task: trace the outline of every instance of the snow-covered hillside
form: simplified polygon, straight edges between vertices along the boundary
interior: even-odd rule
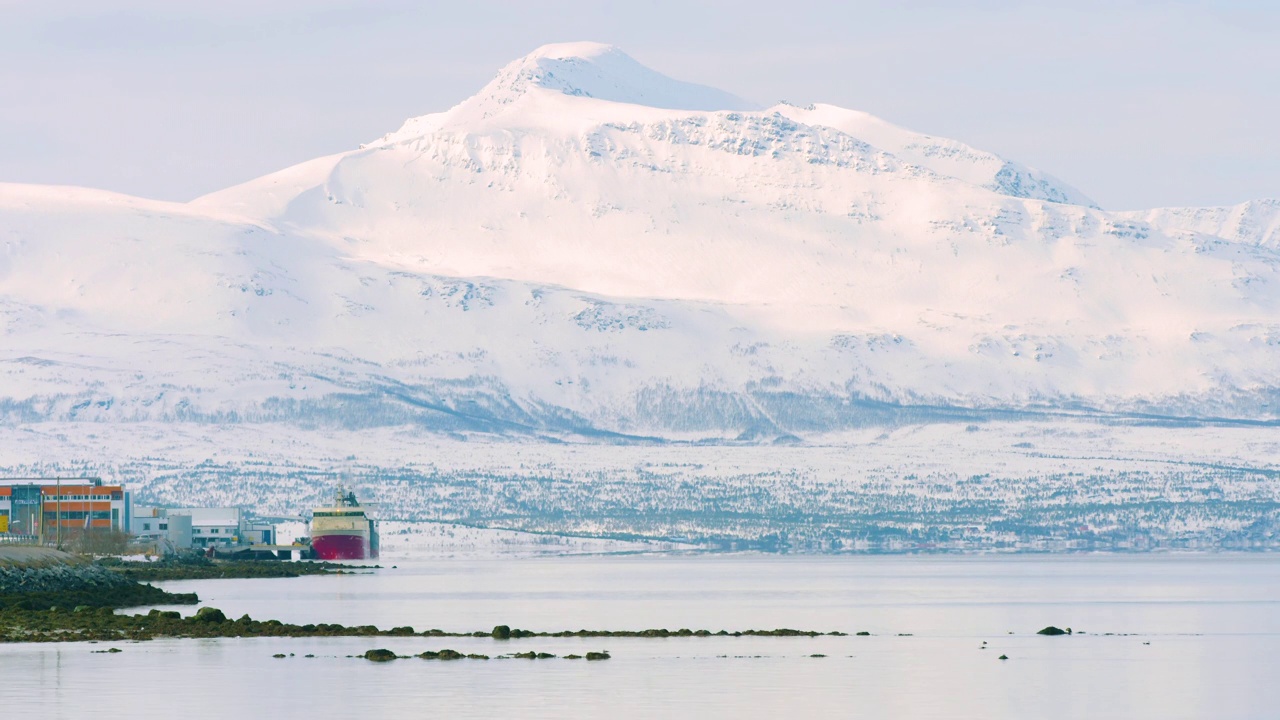
[[[813,551],[1128,549],[1183,548],[1280,549],[1280,436],[1271,428],[1104,424],[1081,420],[908,424],[808,437],[802,445],[632,444],[456,441],[405,427],[360,430],[304,429],[283,424],[105,423],[31,423],[18,428],[0,427],[0,474],[21,476],[90,473],[127,483],[138,503],[237,505],[271,517],[293,518],[326,499],[339,478],[378,505],[379,517],[525,531],[537,536],[435,526],[384,526],[384,546],[424,554],[530,553],[653,551],[662,547],[592,547],[554,535],[675,542],[681,547]],[[413,531],[410,537],[386,538],[402,530]],[[281,537],[303,535],[297,525]]]
[[[761,107],[727,93],[666,78],[609,46],[578,43],[547,46],[507,66],[475,96],[444,112],[409,119],[399,130],[349,152],[314,160],[181,205],[76,188],[0,185],[0,416],[9,424],[54,420],[276,422],[344,428],[411,425],[442,432],[606,440],[631,438],[767,442],[868,425],[1010,413],[1145,414],[1271,422],[1280,417],[1280,202],[1261,201],[1233,208],[1107,213],[1079,191],[1039,171],[958,142],[904,130],[866,114],[825,105]]]

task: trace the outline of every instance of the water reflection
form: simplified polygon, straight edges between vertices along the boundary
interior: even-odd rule
[[[370,576],[170,583],[172,589],[193,590],[229,614],[303,622],[330,621],[471,630],[503,623],[534,629],[681,627],[717,629],[790,627],[872,631],[874,637],[814,638],[527,639],[501,644],[489,639],[420,638],[163,641],[122,645],[122,655],[90,654],[91,645],[14,645],[0,648],[0,696],[8,714],[87,717],[103,707],[134,717],[229,715],[418,717],[437,713],[455,717],[776,717],[823,716],[1028,718],[1269,717],[1280,700],[1280,689],[1271,682],[1280,643],[1280,561],[1266,557],[1086,558],[782,558],[778,557],[585,558],[406,563]],[[612,661],[397,661],[383,666],[348,657],[376,645],[407,654],[446,647],[492,655],[509,649],[567,653],[608,648]],[[1031,634],[1046,623],[1073,627],[1088,634],[1052,639]]]

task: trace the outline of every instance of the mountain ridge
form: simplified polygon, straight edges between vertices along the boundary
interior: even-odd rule
[[[0,413],[12,423],[65,419],[419,424],[441,432],[761,441],[903,418],[876,405],[956,408],[959,414],[1087,407],[1089,412],[1268,422],[1280,416],[1280,201],[1262,200],[1224,208],[1108,212],[1057,178],[959,142],[905,130],[863,113],[825,105],[760,107],[722,91],[672,80],[604,44],[548,45],[506,66],[478,94],[449,110],[407,120],[400,129],[354,150],[319,158],[180,205],[89,190],[0,184],[0,318],[8,350],[0,359]]]

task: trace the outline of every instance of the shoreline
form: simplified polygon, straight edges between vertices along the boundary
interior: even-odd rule
[[[419,631],[407,625],[386,629],[372,625],[346,626],[337,623],[293,624],[271,619],[257,621],[246,614],[233,620],[216,608],[204,606],[191,616],[183,616],[178,611],[153,609],[145,614],[120,614],[112,607],[104,605],[99,607],[79,606],[72,610],[59,605],[37,611],[9,606],[0,609],[0,644],[23,642],[42,643],[124,641],[145,641],[162,638],[172,639],[281,637],[413,637],[436,638],[490,638],[496,641],[508,641],[529,638],[639,638],[643,639],[733,637],[847,637],[851,632],[800,630],[787,628],[709,631],[705,629],[586,630],[532,631],[500,625],[491,630],[453,631],[434,629]],[[853,635],[870,636],[869,632],[858,632]]]

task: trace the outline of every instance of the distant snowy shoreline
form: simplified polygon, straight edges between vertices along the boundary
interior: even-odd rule
[[[442,552],[484,553],[495,544],[524,553],[758,549],[775,552],[878,552],[1028,550],[1278,549],[1280,532],[1280,443],[1273,428],[1115,426],[1078,421],[911,425],[823,436],[798,445],[618,445],[450,440],[409,428],[356,431],[303,431],[291,426],[53,423],[0,429],[0,473],[13,474],[91,473],[124,483],[146,503],[236,505],[273,517],[296,517],[342,481],[354,486],[387,520],[439,524],[392,526]]]

